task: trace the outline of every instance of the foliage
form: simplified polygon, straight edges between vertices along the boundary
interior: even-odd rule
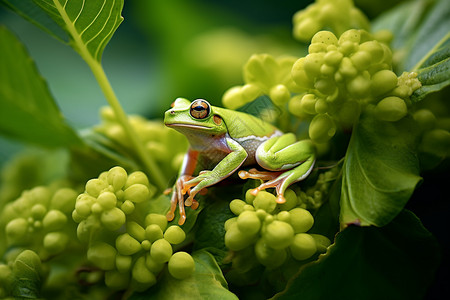
[[[416,0],[402,3],[370,21],[350,0],[319,0],[296,13],[293,18],[293,36],[304,44],[295,51],[271,40],[271,50],[283,56],[261,53],[263,42],[246,43],[253,54],[243,66],[243,83],[229,88],[222,97],[224,107],[253,114],[300,138],[310,138],[318,151],[317,166],[304,181],[291,185],[285,195],[286,203],[278,203],[274,194],[264,190],[253,196],[257,181],[232,178],[223,185],[210,187],[205,195],[198,196],[199,208],[186,208],[187,220],[182,227],[166,219],[171,200],[165,190],[176,178],[189,142],[183,136],[167,128],[159,121],[124,113],[102,65],[102,53],[122,22],[123,0],[26,0],[0,0],[2,4],[76,51],[92,72],[109,105],[100,112],[101,124],[77,131],[64,118],[46,83],[24,46],[8,28],[0,26],[0,132],[6,137],[42,148],[40,152],[20,154],[2,170],[0,192],[0,298],[51,298],[202,299],[268,299],[355,297],[367,299],[392,298],[406,299],[424,297],[439,264],[439,246],[435,238],[406,207],[428,172],[448,166],[450,143],[448,102],[443,102],[450,83],[448,18],[449,8],[445,1]],[[244,43],[245,39],[230,31],[217,32],[198,40],[196,45],[221,40]],[[213,44],[214,53],[205,52],[199,61],[204,62],[222,47]]]

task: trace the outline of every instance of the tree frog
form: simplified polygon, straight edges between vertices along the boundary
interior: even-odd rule
[[[185,206],[190,206],[194,209],[198,208],[198,203],[194,198],[196,194],[221,181],[243,167],[255,165],[265,169],[261,172],[254,168],[247,171],[242,170],[237,173],[241,179],[252,178],[266,181],[250,192],[254,195],[267,188],[275,188],[277,195],[277,203],[285,203],[284,192],[288,186],[307,177],[313,168],[315,161],[315,148],[310,140],[296,141],[295,135],[291,133],[284,134],[271,124],[249,114],[210,105],[206,100],[198,99],[192,102],[183,98],[177,98],[170,109],[165,112],[164,123],[168,127],[173,128],[185,135],[189,141],[190,147],[184,159],[179,176],[172,190],[171,206],[166,218],[170,221],[174,219],[177,203],[180,211],[179,225],[183,225],[186,219]],[[183,198],[188,194],[185,202]]]

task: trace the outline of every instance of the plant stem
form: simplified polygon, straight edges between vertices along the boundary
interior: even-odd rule
[[[162,190],[166,188],[167,181],[165,179],[162,172],[156,164],[146,152],[144,148],[143,144],[130,124],[127,116],[119,102],[102,67],[96,60],[92,60],[91,63],[88,63],[109,104],[113,110],[119,123],[121,124],[132,145],[145,168],[148,174],[153,180],[157,187]]]
[[[143,144],[130,124],[128,118],[115,94],[100,62],[93,57],[87,48],[79,33],[64,8],[59,1],[53,0],[55,7],[60,14],[66,26],[66,29],[72,38],[73,47],[85,61],[87,63],[95,77],[106,99],[113,110],[118,121],[121,125],[130,140],[132,148],[134,148],[147,174],[153,181],[160,190],[166,189],[166,181],[163,174],[157,165],[149,155],[145,151]]]

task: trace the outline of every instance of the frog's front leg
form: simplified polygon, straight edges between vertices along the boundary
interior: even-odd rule
[[[258,164],[265,169],[274,172],[260,171],[253,169],[248,171],[240,171],[239,176],[243,179],[249,178],[267,180],[269,180],[251,191],[254,196],[260,191],[269,188],[275,188],[277,193],[277,203],[285,203],[284,193],[288,186],[295,182],[300,181],[307,177],[312,170],[315,162],[315,150],[314,146],[310,140],[296,141],[295,134],[289,133],[278,137],[274,137],[266,141],[259,146],[256,152],[256,159]]]
[[[230,152],[210,171],[203,171],[196,177],[190,180],[185,183],[185,188],[189,188],[189,196],[186,200],[185,205],[188,206],[192,205],[195,195],[205,188],[215,184],[221,181],[236,171],[245,161],[248,155],[244,148],[240,144],[234,140],[230,138],[226,138],[226,143],[228,147]]]

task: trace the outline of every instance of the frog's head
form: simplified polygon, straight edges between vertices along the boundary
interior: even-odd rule
[[[175,129],[185,134],[191,134],[194,132],[210,133],[215,135],[225,133],[227,130],[225,123],[221,117],[214,113],[214,107],[209,104],[206,100],[200,99],[194,100],[192,103],[186,99],[181,98],[177,98],[172,105],[172,108],[165,112],[164,123],[167,126]]]

